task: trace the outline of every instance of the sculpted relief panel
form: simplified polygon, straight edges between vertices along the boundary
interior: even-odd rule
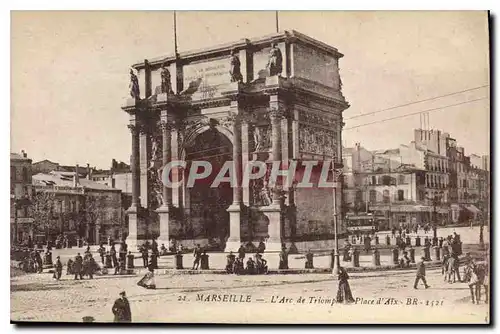
[[[254,126],[252,131],[253,145],[253,151],[258,152],[262,152],[269,151],[271,148],[271,127],[269,126]]]
[[[331,130],[322,129],[307,125],[300,124],[299,129],[299,148],[300,152],[313,154],[324,155],[332,157],[336,156],[337,149],[336,136],[336,131]]]

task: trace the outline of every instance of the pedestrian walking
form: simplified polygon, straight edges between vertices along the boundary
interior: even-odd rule
[[[95,261],[95,260],[91,254],[90,255],[87,259],[87,266],[85,274],[90,278],[88,279],[93,279],[93,275],[97,268],[97,264]]]
[[[124,290],[120,294],[120,298],[116,299],[112,308],[112,312],[114,316],[114,322],[121,323],[126,323],[131,322],[131,311],[129,302],[127,298],[126,299],[126,294]]]
[[[150,266],[155,269],[158,269],[158,257],[157,253],[153,252],[152,253],[150,257],[150,262],[149,266]]]
[[[347,272],[344,267],[339,266],[338,282],[338,286],[336,299],[337,303],[353,303],[354,299],[348,282],[349,276]]]
[[[83,279],[83,272],[82,274],[83,268],[83,259],[80,254],[81,253],[77,253],[77,256],[75,256],[75,261],[74,259],[73,267],[74,279],[77,280],[79,276],[80,281],[81,280]]]
[[[105,262],[105,256],[106,252],[105,248],[102,243],[98,249],[98,252],[100,256],[101,260],[101,262],[104,266]]]
[[[197,244],[197,245],[193,252],[194,261],[193,262],[193,266],[192,268],[193,270],[198,269],[200,263],[202,252],[200,245],[201,244]]]
[[[244,259],[246,254],[245,255],[245,250],[243,246],[244,245],[240,245],[240,246],[238,250],[238,257],[242,260]]]
[[[63,266],[61,261],[60,260],[60,256],[57,256],[56,259],[54,275],[54,278],[59,281],[62,275]]]
[[[116,253],[117,253],[114,244],[111,245],[110,253],[113,264],[113,268],[114,267],[116,268],[118,264],[118,261]]]
[[[289,269],[288,264],[288,255],[286,247],[283,244],[281,252],[279,254],[279,269]]]
[[[148,267],[148,257],[149,259],[148,253],[148,249],[143,244],[140,249],[143,261],[143,267],[146,268]]]
[[[154,275],[154,270],[155,268],[151,265],[149,265],[148,269],[148,273],[136,284],[147,289],[156,289],[156,287]]]
[[[424,264],[425,258],[423,257],[422,256],[420,260],[417,264],[417,267],[416,276],[414,284],[414,289],[417,289],[417,285],[420,280],[423,282],[426,289],[430,287],[427,283],[425,278],[426,274],[425,269],[425,262]]]
[[[112,259],[109,251],[107,251],[105,257],[105,268],[108,269],[112,268]]]
[[[73,267],[74,261],[70,258],[69,260],[68,258],[67,266],[67,270],[66,275],[73,275]]]

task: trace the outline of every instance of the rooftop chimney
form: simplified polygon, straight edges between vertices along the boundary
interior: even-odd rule
[[[80,165],[76,164],[75,169],[75,174],[73,180],[73,186],[75,187],[79,186],[79,166]]]
[[[23,150],[21,150],[21,154],[23,158],[27,158],[27,153]]]

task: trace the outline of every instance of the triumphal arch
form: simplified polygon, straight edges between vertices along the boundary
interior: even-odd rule
[[[331,188],[298,188],[286,183],[269,188],[265,178],[242,183],[242,166],[257,160],[270,164],[277,161],[286,164],[313,160],[341,162],[342,112],[349,106],[341,92],[341,80],[339,74],[339,60],[343,55],[335,48],[295,31],[287,31],[258,38],[245,39],[229,44],[144,61],[134,64],[130,72],[130,96],[121,108],[130,115],[132,187],[132,205],[128,211],[129,227],[127,242],[132,247],[154,236],[167,247],[172,239],[190,246],[198,243],[219,245],[220,249],[236,251],[242,243],[266,241],[266,251],[279,251],[283,243],[293,249],[306,241],[330,238],[333,234],[333,198],[337,200],[337,207],[341,207],[341,189],[337,188],[335,198]],[[226,182],[212,188],[210,181],[211,175],[190,187],[186,185],[188,167],[169,174],[169,178],[180,187],[166,187],[162,181],[162,167],[173,161],[185,161],[187,166],[198,160],[209,161],[216,169],[227,161],[233,161],[236,181],[232,187]]]

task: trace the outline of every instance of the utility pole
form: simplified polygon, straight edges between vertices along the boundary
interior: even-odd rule
[[[339,265],[340,257],[339,259],[338,238],[338,221],[337,198],[337,189],[340,188],[339,185],[340,184],[339,179],[342,174],[342,169],[343,167],[341,163],[332,162],[333,164],[333,178],[334,182],[333,191],[333,210],[334,232],[334,263],[332,271],[332,274],[337,275],[339,274]]]
[[[278,11],[275,11],[275,15],[276,27],[276,32],[279,33],[279,16]]]
[[[173,24],[174,42],[174,50],[176,58],[178,57],[178,52],[177,35],[177,29],[176,16],[176,12],[174,9],[173,14]]]

